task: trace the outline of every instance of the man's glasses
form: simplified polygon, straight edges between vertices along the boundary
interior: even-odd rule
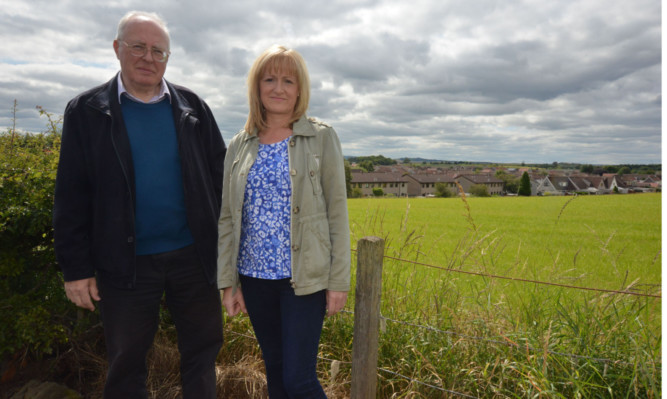
[[[121,42],[128,48],[131,55],[138,57],[142,57],[146,55],[148,49],[145,45],[141,44],[129,44],[124,41]],[[158,62],[162,63],[166,62],[171,52],[166,51],[156,48],[151,48],[151,52],[152,58]]]

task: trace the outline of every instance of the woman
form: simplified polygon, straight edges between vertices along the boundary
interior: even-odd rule
[[[219,225],[218,288],[224,289],[223,304],[230,317],[242,312],[248,313],[261,349],[266,367],[269,398],[326,398],[316,374],[316,365],[319,341],[325,314],[332,315],[344,308],[350,283],[350,242],[343,157],[340,143],[333,127],[306,117],[310,91],[308,72],[303,58],[295,50],[273,45],[254,62],[248,76],[249,115],[244,129],[230,141],[225,161],[221,215]]]

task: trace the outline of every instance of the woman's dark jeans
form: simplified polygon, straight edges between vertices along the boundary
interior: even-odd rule
[[[324,290],[310,295],[296,296],[289,279],[275,280],[258,279],[240,275],[240,281],[247,310],[262,352],[267,372],[268,391],[270,399],[294,398],[326,398],[316,374],[317,353],[326,309],[326,294]]]

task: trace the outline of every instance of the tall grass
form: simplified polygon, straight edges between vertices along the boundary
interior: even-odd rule
[[[633,196],[461,199],[366,199],[349,201],[353,240],[372,234],[386,239],[385,255],[451,269],[447,271],[392,259],[384,260],[382,310],[385,322],[381,336],[379,397],[447,397],[459,393],[476,397],[661,397],[661,308],[659,299],[548,286],[456,273],[461,270],[547,281],[594,288],[632,290],[654,294],[660,291],[660,195]],[[341,347],[350,350],[349,335],[332,334],[342,323],[338,320],[328,322],[323,348]]]

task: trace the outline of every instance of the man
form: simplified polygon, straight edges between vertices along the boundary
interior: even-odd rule
[[[212,398],[216,397],[215,360],[222,344],[222,328],[220,296],[216,286],[217,224],[220,207],[225,145],[209,107],[189,89],[169,83],[163,78],[170,53],[170,38],[165,23],[154,13],[130,12],[121,19],[113,46],[120,65],[120,73],[106,83],[81,94],[68,103],[64,117],[61,152],[56,184],[54,213],[55,247],[58,261],[63,271],[67,296],[78,307],[95,310],[94,301],[99,301],[108,355],[109,369],[104,390],[104,398],[147,398],[145,357],[157,331],[159,310],[163,294],[177,330],[184,398]]]

